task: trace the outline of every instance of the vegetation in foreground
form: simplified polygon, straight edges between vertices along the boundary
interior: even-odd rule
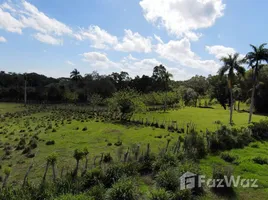
[[[250,143],[256,141],[266,141],[267,122],[256,123],[248,129],[230,128],[218,124],[219,128],[215,131],[200,133],[192,123],[183,128],[171,123],[164,124],[164,128],[156,121],[141,121],[134,117],[122,122],[126,125],[121,125],[120,117],[105,115],[99,115],[88,110],[71,110],[47,106],[43,107],[30,107],[25,111],[6,114],[1,123],[17,129],[10,132],[3,126],[1,136],[4,160],[2,167],[3,198],[12,199],[18,198],[23,199],[91,199],[121,199],[122,195],[128,197],[124,199],[150,199],[225,198],[205,187],[202,192],[188,191],[180,192],[178,184],[178,177],[187,171],[191,171],[213,177],[213,168],[210,163],[217,163],[224,168],[229,165],[234,166],[235,171],[229,171],[249,178],[252,174],[244,171],[246,165],[252,170],[258,169],[261,188],[258,189],[258,197],[267,195],[264,189],[268,186],[265,181],[266,173],[265,156],[253,152],[249,162],[240,159],[232,149],[238,149],[242,152],[246,149],[251,148],[265,152],[266,143]],[[245,195],[243,188],[234,189],[234,194],[239,197]],[[105,128],[99,132],[95,132],[100,125]],[[227,150],[231,151],[230,155],[222,152]],[[12,177],[22,181],[13,182]],[[15,191],[8,186],[15,186]],[[252,146],[241,149],[250,144]],[[89,142],[85,141],[87,135]],[[17,177],[12,175],[18,173]],[[85,186],[86,181],[89,185]]]

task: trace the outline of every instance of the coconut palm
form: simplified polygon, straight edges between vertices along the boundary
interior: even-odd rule
[[[82,76],[81,76],[79,71],[76,69],[74,69],[70,74],[70,78],[76,82],[82,78]]]
[[[251,123],[254,105],[254,100],[256,88],[258,84],[258,79],[259,73],[263,65],[262,63],[264,62],[268,63],[268,49],[264,47],[268,44],[264,43],[257,47],[253,45],[249,45],[252,47],[253,51],[248,53],[247,54],[245,58],[245,59],[249,65],[252,69],[252,74],[253,74],[252,78],[253,80],[253,84],[251,100],[250,110],[248,123]]]
[[[233,106],[233,101],[232,84],[234,80],[235,76],[235,72],[236,70],[237,74],[240,74],[244,76],[245,72],[245,67],[244,69],[241,65],[243,62],[244,61],[239,59],[239,55],[240,54],[236,53],[233,55],[229,55],[220,59],[223,63],[223,66],[220,68],[219,73],[219,74],[222,78],[226,72],[228,72],[228,76],[227,74],[228,80],[228,87],[230,95],[230,124],[232,124]]]

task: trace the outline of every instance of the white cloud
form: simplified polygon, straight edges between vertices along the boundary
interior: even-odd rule
[[[152,45],[151,43],[151,39],[149,38],[142,37],[138,32],[134,33],[130,30],[125,30],[125,35],[122,42],[117,44],[115,47],[115,50],[120,51],[127,52],[131,52],[131,51],[148,53],[151,52]]]
[[[236,50],[234,48],[222,46],[223,45],[216,45],[214,46],[206,46],[206,51],[207,49],[208,53],[214,55],[217,59],[221,59],[222,57],[226,57],[227,55],[231,55],[236,53]],[[240,58],[242,58],[245,56],[241,55],[240,54]]]
[[[93,47],[99,49],[107,49],[109,48],[108,45],[113,45],[117,44],[117,37],[110,34],[106,31],[97,26],[91,25],[87,30],[83,29],[77,34],[75,34],[75,37],[79,40],[83,40],[88,39],[93,43],[92,46]]]
[[[0,36],[0,43],[4,43],[8,41],[4,38],[5,37]]]
[[[1,6],[0,4],[0,8],[2,8],[4,10],[8,10],[12,12],[16,12],[17,11],[8,4],[9,3],[4,2]]]
[[[11,13],[3,11],[0,7],[0,29],[4,29],[10,32],[18,33],[21,34],[22,32],[23,27],[24,29],[24,25],[10,14]]]
[[[222,2],[222,0],[141,0],[139,5],[143,8],[144,16],[147,21],[153,23],[158,26],[163,26],[169,33],[174,34],[180,37],[182,36],[187,37],[190,39],[197,40],[201,35],[192,32],[202,28],[206,28],[211,26],[215,23],[216,19],[222,16],[225,6]]]
[[[38,33],[34,35],[34,38],[40,41],[40,42],[49,44],[54,45],[61,45],[63,44],[63,40],[61,39],[59,39],[47,34]]]
[[[72,62],[68,60],[65,62],[65,63],[72,66],[74,66],[76,65]]]
[[[175,63],[177,63],[183,66],[201,70],[206,72],[209,73],[215,74],[218,70],[219,68],[219,64],[213,60],[203,60],[191,50],[191,44],[189,40],[190,39],[184,38],[183,39],[174,41],[175,40],[172,40],[165,44],[159,44],[157,45],[155,50],[161,57],[166,59]]]
[[[163,44],[164,43],[160,37],[161,36],[158,36],[154,34],[154,38],[160,43]]]
[[[39,11],[36,7],[29,3],[25,1],[22,2],[23,6],[24,15],[21,16],[21,21],[24,25],[24,26],[32,28],[40,32],[47,34],[63,35],[64,34],[72,34],[72,30],[66,25],[53,18],[50,18],[42,12]]]
[[[104,72],[107,73],[107,69],[119,72],[121,71],[125,71],[129,73],[132,77],[144,75],[152,76],[153,68],[158,65],[162,64],[163,63],[159,61],[154,58],[138,59],[133,57],[131,54],[123,58],[118,62],[114,62],[109,59],[105,54],[98,52],[90,52],[82,54],[83,58],[83,60],[90,63],[90,65],[93,69],[98,71],[105,70]],[[181,69],[174,67],[166,67],[167,70],[171,72],[174,76],[175,79],[180,80],[185,80],[193,76],[182,69]]]

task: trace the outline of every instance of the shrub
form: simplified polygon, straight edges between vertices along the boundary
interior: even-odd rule
[[[139,198],[139,191],[134,182],[134,181],[128,178],[123,178],[114,184],[111,189],[108,190],[106,194],[106,199],[109,200],[120,200],[118,199],[127,200],[138,200]]]
[[[83,131],[87,131],[88,130],[87,127],[85,127],[81,130]]]
[[[48,142],[47,140],[46,145],[54,145],[55,143],[55,141],[53,140],[49,141]]]
[[[105,198],[106,189],[105,189],[103,185],[97,185],[93,187],[89,190],[88,194],[92,197],[93,197],[94,200],[104,200]]]
[[[34,138],[32,138],[29,143],[29,146],[31,149],[35,149],[37,146],[37,140]]]
[[[174,167],[177,166],[177,159],[175,155],[171,153],[166,153],[164,154],[157,159],[153,164],[153,168],[154,172],[156,172],[160,170],[166,169],[170,167]]]
[[[257,144],[252,144],[251,147],[254,148],[259,148],[259,145]]]
[[[268,138],[268,120],[266,119],[267,120],[262,120],[259,122],[254,122],[248,127],[251,129],[252,133],[252,137],[256,139],[257,140],[267,140]]]
[[[216,184],[214,188],[213,186],[213,190],[218,193],[227,194],[232,192],[233,190],[231,186],[229,188],[227,185],[226,179],[229,180],[232,175],[233,169],[231,167],[227,167],[219,165],[220,166],[215,166],[214,165],[213,172],[212,178],[216,181],[215,185]],[[218,184],[221,183],[221,185]]]
[[[197,132],[192,129],[191,129],[189,134],[187,134],[184,140],[184,148],[186,153],[189,158],[198,159],[204,158],[207,154],[206,148],[205,146],[205,142],[202,136],[200,136]]]
[[[169,200],[173,198],[171,193],[161,188],[157,190],[153,190],[151,193],[149,197],[149,200]]]
[[[125,176],[127,177],[137,175],[137,165],[134,163],[116,163],[118,164],[110,165],[108,168],[105,173],[105,175],[104,182],[105,186],[111,186],[111,185],[122,177]]]
[[[176,192],[175,193],[173,199],[176,200],[188,200],[192,199],[191,196],[192,198],[192,194],[191,190],[187,189],[183,190],[180,190]]]
[[[55,199],[56,200],[94,200],[93,198],[85,194],[74,195],[70,194],[65,194],[67,195],[63,195]]]
[[[266,158],[259,157],[255,157],[254,159],[253,157],[253,161],[256,163],[261,165],[268,164],[268,159]]]
[[[96,169],[93,169],[87,172],[83,178],[83,185],[84,189],[87,189],[91,187],[102,183],[104,178],[104,175],[102,169],[98,168],[94,168]]]
[[[228,153],[221,153],[221,158],[227,162],[233,163],[234,161],[238,159],[238,156],[232,155]]]
[[[113,159],[111,155],[109,154],[111,153],[108,153],[104,155],[103,160],[104,163],[108,163],[112,162]]]
[[[163,188],[168,191],[176,191],[179,187],[179,177],[180,177],[178,173],[175,168],[170,168],[159,172],[156,176],[155,178],[157,185],[158,186]]]

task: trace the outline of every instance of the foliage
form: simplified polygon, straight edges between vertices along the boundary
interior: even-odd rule
[[[126,120],[130,119],[133,115],[134,113],[141,112],[145,110],[145,106],[142,101],[141,98],[138,93],[137,93],[133,90],[123,90],[113,94],[113,96],[109,99],[108,100],[109,110],[112,112],[119,112],[121,121],[122,120]]]
[[[122,178],[112,186],[112,188],[108,190],[106,195],[107,195],[106,199],[111,200],[116,200],[120,199],[125,200],[135,200],[139,199],[139,191],[137,187],[136,188],[136,184],[132,179],[126,178]]]

